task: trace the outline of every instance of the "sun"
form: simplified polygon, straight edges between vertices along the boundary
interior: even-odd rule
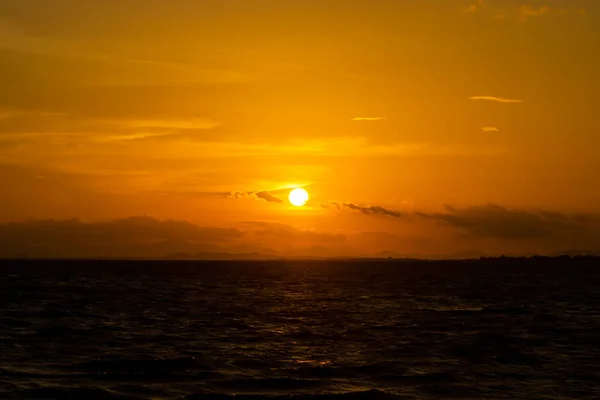
[[[309,198],[308,192],[305,189],[301,188],[296,188],[292,190],[291,190],[289,194],[289,200],[292,205],[299,207],[305,205]]]

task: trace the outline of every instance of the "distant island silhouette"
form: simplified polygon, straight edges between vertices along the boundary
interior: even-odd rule
[[[440,258],[392,257],[378,257],[374,256],[356,257],[328,257],[294,256],[286,257],[267,255],[256,253],[242,253],[238,254],[228,253],[199,253],[195,254],[179,253],[173,253],[161,258],[151,257],[111,257],[107,256],[91,257],[30,257],[0,258],[0,263],[15,262],[24,264],[49,261],[50,262],[65,261],[88,262],[92,263],[101,262],[124,262],[131,261],[168,262],[189,261],[187,262],[234,261],[322,261],[338,262],[353,261],[376,262],[380,261],[387,262],[442,262],[479,261],[486,262],[501,261],[510,262],[533,261],[555,261],[588,260],[600,261],[600,253],[589,253],[542,255],[509,255],[493,256]]]

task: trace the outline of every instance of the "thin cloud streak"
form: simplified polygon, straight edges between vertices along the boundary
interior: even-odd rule
[[[508,99],[500,97],[490,96],[471,96],[473,97],[469,97],[469,99],[474,100],[482,100],[493,101],[503,103],[520,103],[524,102],[523,100],[515,99]]]
[[[283,201],[282,199],[274,195],[270,192],[265,190],[249,192],[234,192],[223,194],[227,197],[238,199],[248,197],[252,197],[264,200],[268,202],[272,202],[281,204]]]
[[[128,123],[132,128],[153,128],[176,129],[182,130],[191,129],[206,130],[215,128],[223,125],[224,123],[207,118],[192,118],[188,119],[175,119],[153,120],[134,120]]]
[[[283,203],[283,200],[280,198],[267,191],[261,191],[254,193],[255,198],[256,197],[262,199],[268,202]]]
[[[487,126],[480,128],[485,132],[497,132],[500,130],[496,127],[492,126]]]
[[[343,202],[330,201],[329,204],[333,205],[339,210],[346,208],[368,215],[383,215],[398,218],[402,216],[400,212],[395,210],[387,209],[383,207],[379,206],[364,206],[357,204],[349,202],[341,203]],[[329,208],[328,205],[323,203],[321,206],[324,208]]]
[[[503,20],[510,18],[514,18],[521,22],[526,22],[531,18],[541,17],[551,15],[563,16],[576,14],[583,15],[587,11],[583,8],[570,6],[558,7],[552,7],[545,5],[534,6],[525,4],[518,6],[508,7],[499,0],[496,4],[486,3],[485,0],[476,0],[472,4],[461,9],[462,14],[482,14],[492,16],[496,19]]]
[[[386,117],[356,117],[351,119],[353,120],[351,121],[377,121],[386,119]]]

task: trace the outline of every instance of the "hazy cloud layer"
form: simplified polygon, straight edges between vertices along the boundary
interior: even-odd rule
[[[330,201],[329,204],[333,205],[338,209],[347,208],[351,210],[357,211],[369,215],[383,215],[392,217],[397,218],[401,217],[401,213],[395,210],[387,209],[383,207],[375,205],[373,206],[364,206],[349,202],[342,202]],[[326,208],[328,207],[328,204],[323,203],[322,206]]]
[[[356,121],[376,121],[383,120],[386,118],[384,117],[356,117],[351,120]]]
[[[490,96],[473,96],[468,99],[476,100],[480,100],[493,101],[503,103],[522,103],[523,101],[524,100],[512,99],[508,99],[500,97]]]
[[[428,213],[418,212],[417,215],[438,221],[442,223],[459,229],[477,237],[493,237],[499,239],[514,239],[541,238],[584,228],[589,217],[579,215],[569,216],[560,213],[544,211],[536,212],[521,210],[512,210],[494,204],[479,206],[472,206],[460,209],[447,205],[445,213]]]
[[[29,220],[0,224],[0,257],[101,257],[152,257],[161,258],[172,253],[257,253],[282,256],[303,255],[326,257],[345,255],[369,255],[396,256],[419,253],[426,255],[444,254],[476,247],[489,254],[525,251],[554,252],[564,250],[600,250],[598,219],[592,216],[577,214],[573,215],[552,211],[530,211],[508,208],[492,204],[458,208],[447,206],[445,212],[407,214],[406,218],[398,218],[400,213],[377,206],[362,206],[351,203],[330,202],[324,206],[351,210],[361,214],[390,216],[395,219],[380,220],[390,231],[335,230],[325,231],[305,227],[301,229],[277,222],[253,221],[229,223],[229,227],[202,226],[183,221],[159,220],[144,216],[97,222],[83,222],[77,219],[63,220]],[[335,216],[347,221],[353,214]],[[438,223],[450,228],[441,230]]]
[[[284,224],[261,221],[246,221],[239,224],[245,228],[252,228],[248,230],[249,233],[267,241],[278,240],[289,240],[294,241],[303,240],[314,241],[314,243],[328,243],[343,242],[346,240],[346,236],[342,234],[335,234],[306,230],[300,230]]]
[[[130,135],[151,134],[174,134],[192,137],[194,133],[204,132],[203,136],[207,136],[204,131],[220,127],[222,123],[209,118],[190,117],[186,118],[181,117],[165,118],[135,118],[131,117],[115,118],[94,118],[59,112],[32,111],[12,109],[0,109],[0,141],[11,134],[25,141],[32,138],[38,139],[44,135],[62,136],[71,136],[74,140],[100,142],[110,141],[115,138]]]
[[[19,255],[44,256],[102,256],[107,254],[128,256],[145,255],[162,256],[174,248],[202,248],[202,244],[209,247],[219,243],[231,242],[244,237],[244,232],[234,228],[206,227],[198,226],[185,221],[160,221],[150,217],[141,216],[102,222],[83,222],[77,219],[67,220],[43,220],[31,219],[20,222],[0,224],[0,255],[14,257]]]
[[[48,234],[46,239],[52,242],[75,238],[92,242],[126,238],[130,240],[179,239],[195,241],[219,241],[242,237],[243,233],[236,229],[230,228],[200,227],[185,221],[162,221],[146,216],[141,216],[102,222],[83,222],[77,219],[63,221],[30,219],[22,222],[12,222],[0,225],[0,237],[7,240],[7,235],[18,235],[35,230],[37,238]]]
[[[142,216],[99,222],[83,222],[77,219],[65,220],[43,220],[31,219],[23,221],[0,224],[0,257],[99,257],[103,256],[116,257],[164,257],[169,254],[185,252],[192,255],[200,252],[243,253],[257,252],[268,255],[292,249],[294,254],[312,254],[310,249],[321,245],[335,246],[345,243],[346,238],[343,234],[309,230],[300,230],[284,224],[254,221],[240,223],[230,228],[200,226],[184,221],[161,221],[150,217]]]
[[[500,130],[496,127],[492,126],[487,126],[480,128],[485,132],[497,132]]]

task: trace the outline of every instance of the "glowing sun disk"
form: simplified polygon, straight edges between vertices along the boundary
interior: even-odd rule
[[[291,190],[289,194],[289,200],[292,205],[299,207],[305,205],[309,198],[307,191],[302,188],[296,188],[292,190]]]

